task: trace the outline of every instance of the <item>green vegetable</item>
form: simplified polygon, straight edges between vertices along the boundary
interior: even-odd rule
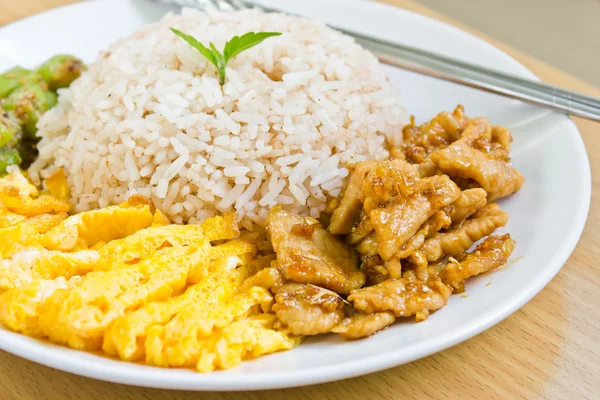
[[[42,82],[41,76],[36,72],[32,71],[19,67],[15,67],[11,69],[0,75],[0,99],[2,99],[9,95],[10,93],[20,86],[28,82]]]
[[[0,147],[13,143],[20,134],[21,129],[19,125],[15,120],[14,116],[6,112],[0,110]]]
[[[53,107],[57,104],[57,97],[56,93],[52,91],[48,91],[47,93],[46,91],[46,99],[48,107],[48,109],[52,108]]]
[[[28,70],[20,67],[15,67],[5,72],[0,75],[0,174],[5,173],[8,165],[19,164],[23,168],[27,168],[34,161],[37,154],[36,144],[38,140],[36,136],[37,129],[36,125],[39,119],[44,113],[57,104],[57,96],[55,90],[61,88],[69,86],[86,68],[80,60],[70,55],[58,55],[51,58],[44,63],[35,71]]]
[[[0,151],[0,175],[5,174],[8,166],[22,163],[18,151],[6,148],[2,148]]]
[[[61,88],[67,87],[76,79],[77,79],[86,68],[82,61],[75,57],[70,55],[57,55],[44,62],[37,70],[37,71],[48,85],[50,89],[55,90]]]
[[[17,142],[12,149],[18,152],[20,159],[20,167],[23,169],[27,169],[36,158],[38,154],[37,147],[36,148],[37,140],[27,139],[23,138]]]
[[[55,97],[52,95],[40,85],[36,83],[27,83],[15,89],[3,102],[2,106],[5,110],[13,112],[18,122],[23,128],[26,137],[33,139],[37,131],[36,125],[41,115],[47,111],[51,107],[50,103],[55,101]]]
[[[218,51],[212,42],[209,43],[210,49],[205,46],[193,37],[182,32],[174,28],[170,28],[174,34],[180,37],[198,51],[210,62],[216,67],[220,77],[220,84],[223,85],[225,81],[225,69],[229,61],[241,52],[257,45],[269,37],[278,36],[282,34],[279,32],[250,32],[240,36],[235,36],[224,45],[223,53]]]

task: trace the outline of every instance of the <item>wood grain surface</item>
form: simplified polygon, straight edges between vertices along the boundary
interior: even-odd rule
[[[217,393],[195,393],[139,388],[87,379],[41,366],[0,351],[0,400],[81,399],[169,399],[224,399],[228,400],[255,399],[277,400],[282,399],[323,399],[342,400],[435,398],[442,399],[542,398],[547,399],[600,399],[600,298],[600,124],[575,119],[587,147],[592,169],[593,186],[592,203],[585,231],[576,249],[562,270],[541,293],[519,311],[489,330],[448,350],[409,364],[366,376],[332,383],[292,389],[257,392]],[[506,51],[529,68],[544,81],[599,96],[600,90],[520,52],[446,18],[409,0],[383,0],[387,3],[406,8],[458,26],[481,37]],[[0,0],[0,25],[55,7],[73,2],[68,0]]]

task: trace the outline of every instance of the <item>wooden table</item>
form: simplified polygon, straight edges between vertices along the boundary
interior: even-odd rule
[[[410,364],[355,379],[295,389],[260,392],[226,393],[196,393],[138,388],[87,379],[41,366],[0,351],[0,399],[40,400],[49,399],[179,399],[337,399],[462,398],[482,399],[495,398],[550,398],[563,399],[600,398],[600,345],[595,341],[600,339],[600,194],[600,125],[585,120],[575,119],[587,147],[592,168],[593,188],[592,203],[585,231],[575,251],[562,270],[543,291],[519,311],[489,330],[448,350]],[[546,82],[600,96],[599,90],[518,51],[495,41],[408,0],[382,0],[388,3],[412,10],[458,26],[474,33],[501,48],[524,64]],[[0,26],[35,13],[75,1],[71,0],[6,0],[0,7]]]

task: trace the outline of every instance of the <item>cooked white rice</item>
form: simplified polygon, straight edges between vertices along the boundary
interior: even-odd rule
[[[111,46],[70,88],[60,91],[59,105],[44,115],[39,124],[39,158],[30,169],[31,178],[38,182],[58,167],[66,170],[76,212],[122,202],[135,192],[147,196],[175,222],[194,222],[234,208],[244,227],[263,223],[271,206],[278,203],[293,211],[315,217],[326,207],[326,195],[338,195],[348,176],[347,166],[360,160],[387,158],[386,139],[398,145],[406,115],[376,58],[353,41],[318,22],[289,16],[248,11],[232,13],[206,13],[186,9],[181,16],[169,15]],[[207,44],[211,40],[219,49],[234,35],[254,31],[278,31],[284,33],[238,55],[227,67],[225,86],[220,87],[216,70],[195,50],[171,32],[168,27],[175,27]]]

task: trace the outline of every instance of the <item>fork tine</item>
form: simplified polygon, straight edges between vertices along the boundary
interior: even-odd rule
[[[212,6],[213,8],[218,10],[219,9],[220,9],[218,4],[217,4],[216,0],[209,0],[209,2]]]
[[[230,11],[235,10],[224,0],[210,0],[211,2],[217,10],[222,11]]]
[[[223,0],[225,1],[235,10],[239,10],[249,8],[249,4],[245,4],[244,2],[237,0]]]

